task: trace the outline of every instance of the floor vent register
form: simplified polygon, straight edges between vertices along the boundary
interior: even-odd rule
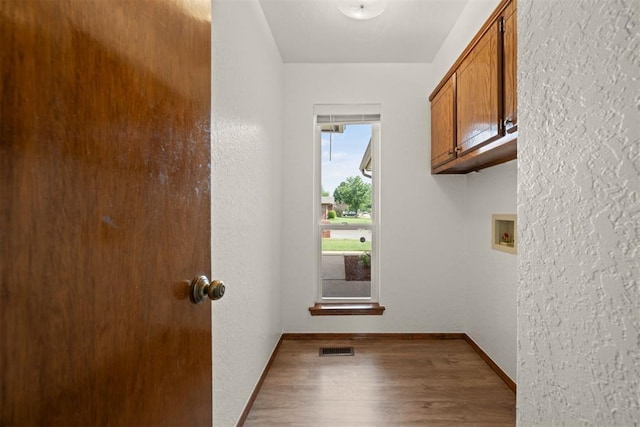
[[[354,356],[354,347],[327,347],[325,348],[320,348],[319,352],[319,356]]]

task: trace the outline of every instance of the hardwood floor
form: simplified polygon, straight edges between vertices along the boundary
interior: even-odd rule
[[[450,426],[515,426],[515,395],[463,339],[440,340],[381,338],[339,340],[283,340],[272,364],[268,374],[246,419],[245,426],[397,426],[401,425]],[[319,357],[319,347],[340,347],[353,346],[356,355]]]

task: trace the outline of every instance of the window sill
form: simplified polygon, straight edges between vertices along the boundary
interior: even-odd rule
[[[313,316],[323,316],[330,315],[328,316],[351,315],[382,315],[386,307],[381,306],[377,303],[316,303],[313,307],[309,307],[310,314]]]

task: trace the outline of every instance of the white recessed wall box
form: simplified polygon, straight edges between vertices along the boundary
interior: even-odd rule
[[[517,216],[514,214],[492,214],[492,226],[491,243],[492,249],[498,250],[513,254],[517,254]]]

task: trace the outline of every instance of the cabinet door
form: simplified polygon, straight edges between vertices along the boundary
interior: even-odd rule
[[[455,73],[441,89],[431,102],[431,167],[435,168],[455,158]]]
[[[498,70],[498,22],[496,22],[485,34],[457,70],[456,88],[457,92],[457,150],[459,155],[501,136],[499,124],[501,117],[500,105],[501,97]]]
[[[517,128],[517,25],[515,4],[515,0],[513,6],[507,9],[507,15],[504,19],[504,32],[503,34],[504,46],[504,108],[505,128],[508,133],[516,132]]]

